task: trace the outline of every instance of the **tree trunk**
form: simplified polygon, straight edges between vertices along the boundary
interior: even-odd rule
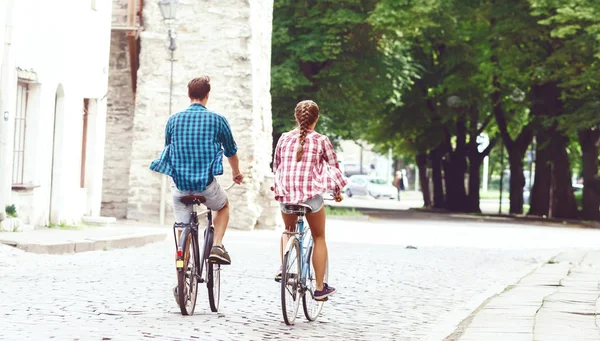
[[[484,157],[479,155],[472,155],[469,159],[469,178],[468,201],[468,212],[473,213],[481,213],[480,206],[480,185],[481,181],[480,176],[480,170],[482,162]],[[480,154],[476,150],[471,152]]]
[[[598,148],[600,144],[600,130],[596,129],[588,129],[579,132],[579,139],[582,150],[583,176],[584,184],[582,202],[582,217],[586,220],[600,220],[600,180],[598,177],[598,169],[599,165],[598,158]]]
[[[430,153],[431,160],[433,192],[433,207],[438,209],[445,208],[444,191],[442,178],[441,159],[441,147],[438,147]]]
[[[467,171],[466,133],[466,127],[464,119],[459,119],[457,123],[456,142],[456,148],[450,151],[449,156],[444,162],[444,173],[446,188],[446,208],[455,212],[468,212],[468,205],[465,184],[465,175]]]
[[[523,214],[523,189],[525,185],[525,178],[523,174],[523,158],[526,151],[533,138],[533,124],[529,123],[521,130],[515,140],[512,139],[509,133],[504,111],[501,106],[501,95],[499,90],[492,92],[493,112],[502,137],[503,143],[508,153],[510,172],[509,188],[510,214]],[[493,83],[496,88],[500,86],[497,76],[494,76]]]
[[[467,163],[465,157],[460,153],[452,152],[448,160],[444,162],[444,175],[446,187],[446,208],[455,212],[468,212],[468,207],[465,185],[465,175],[467,168]]]
[[[530,195],[530,210],[528,214],[532,215],[547,216],[550,210],[550,192],[552,176],[551,167],[556,146],[551,139],[556,135],[557,123],[552,121],[551,127],[544,127],[542,123],[536,134],[537,145],[536,156],[536,166],[534,178],[534,183]],[[531,90],[532,104],[531,113],[541,123],[547,122],[554,117],[560,116],[563,112],[563,105],[560,99],[561,92],[556,82],[548,82],[541,84],[533,84]]]
[[[552,181],[551,217],[563,219],[577,219],[578,215],[578,210],[573,191],[571,180],[571,173],[570,162],[568,157],[567,148],[569,142],[569,138],[561,133],[557,132],[551,141],[552,149],[551,177]]]
[[[530,195],[530,209],[528,215],[547,216],[549,212],[549,194],[551,178],[550,173],[550,160],[551,150],[548,131],[540,131],[536,137],[537,142],[535,168],[534,181]]]
[[[424,153],[418,153],[416,156],[416,160],[418,167],[418,174],[421,187],[422,195],[423,197],[424,207],[428,208],[432,207],[431,199],[431,195],[429,187],[429,180],[427,176],[427,155]]]
[[[523,162],[524,152],[522,152],[516,148],[512,148],[512,152],[508,150],[509,156],[510,174],[509,185],[510,195],[509,193],[510,207],[510,214],[523,214],[523,191],[525,184],[525,177],[523,173]]]

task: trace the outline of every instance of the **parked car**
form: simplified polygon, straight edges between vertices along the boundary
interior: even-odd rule
[[[382,179],[378,178],[374,178],[364,175],[354,175],[349,178],[349,182],[345,189],[345,194],[349,197],[356,195],[361,195],[365,196],[369,195],[375,198],[382,198],[397,199],[397,189],[389,183]]]

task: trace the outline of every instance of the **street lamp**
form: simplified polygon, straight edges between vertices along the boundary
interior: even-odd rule
[[[158,4],[159,6],[164,20],[174,20],[176,17],[176,13],[178,2],[178,0],[160,0]]]
[[[164,21],[168,26],[168,32],[171,69],[170,72],[169,106],[169,116],[172,116],[172,103],[173,81],[173,75],[174,53],[176,49],[175,39],[175,35],[171,27],[171,25],[176,18],[176,13],[179,1],[177,0],[159,0],[158,4]],[[165,222],[166,198],[166,192],[167,182],[166,175],[163,175],[162,179],[161,188],[160,213],[160,223],[162,226]]]

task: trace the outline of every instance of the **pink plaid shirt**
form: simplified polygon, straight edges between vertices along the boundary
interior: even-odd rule
[[[303,157],[300,162],[296,162],[296,153],[298,146],[299,129],[295,129],[282,135],[277,145],[274,157],[273,167],[275,180],[274,192],[276,200],[282,203],[296,204],[304,202],[316,196],[321,195],[329,190],[340,191],[347,183],[339,167],[336,155],[333,146],[327,137],[319,134],[313,130],[309,131],[305,140]]]

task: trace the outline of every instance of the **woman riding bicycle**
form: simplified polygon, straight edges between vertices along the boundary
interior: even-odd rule
[[[326,217],[322,194],[332,189],[336,200],[341,200],[340,191],[347,183],[339,167],[334,149],[329,139],[314,130],[319,117],[319,109],[316,103],[310,100],[306,100],[298,103],[295,109],[295,117],[298,124],[297,128],[282,135],[278,142],[275,152],[273,166],[275,177],[275,198],[281,205],[283,220],[288,231],[294,231],[298,216],[286,210],[284,204],[307,204],[311,209],[306,215],[314,242],[313,262],[316,278],[316,289],[314,293],[315,299],[322,300],[335,293],[336,289],[323,282],[328,254],[325,238],[325,225]],[[276,281],[281,280],[281,267],[276,277]]]

